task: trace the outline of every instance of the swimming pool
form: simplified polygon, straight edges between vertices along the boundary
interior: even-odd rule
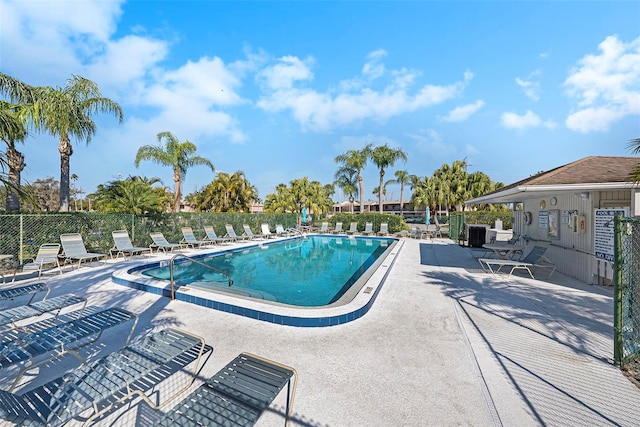
[[[304,307],[325,306],[339,301],[351,287],[355,283],[364,276],[368,268],[388,249],[391,239],[360,239],[340,237],[309,236],[311,237],[269,244],[265,244],[248,249],[219,254],[210,254],[196,259],[219,270],[226,272],[233,282],[233,292],[247,297]],[[173,272],[176,286],[187,285],[204,289],[225,292],[229,291],[229,282],[227,276],[195,263],[181,262],[175,264]],[[143,275],[158,279],[169,280],[169,266],[164,266],[141,271]]]
[[[233,281],[232,286],[228,286],[227,277],[188,261],[180,255],[175,258],[174,275],[176,286],[175,298],[214,309],[272,322],[297,326],[328,326],[353,320],[368,312],[397,254],[398,239],[311,235],[302,238],[235,244],[227,249],[223,246],[212,253],[194,250],[185,255],[209,264],[229,274]],[[165,260],[144,263],[113,273],[112,280],[117,283],[166,296],[170,295],[168,279],[168,256],[158,255]]]

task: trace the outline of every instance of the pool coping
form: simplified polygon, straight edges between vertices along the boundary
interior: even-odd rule
[[[199,289],[195,287],[180,287],[175,292],[175,299],[213,309],[276,324],[300,327],[323,327],[339,325],[358,319],[368,312],[376,299],[404,243],[402,239],[393,238],[392,246],[384,258],[377,261],[377,269],[374,265],[369,268],[376,268],[351,301],[341,305],[325,307],[295,307],[266,303],[233,295]],[[112,273],[111,279],[114,283],[158,295],[171,297],[170,284],[159,280],[132,274],[152,264],[158,264],[169,261],[167,260],[137,263]],[[245,249],[258,246],[266,242],[252,241],[249,245],[223,250],[219,253],[229,252],[240,248]]]

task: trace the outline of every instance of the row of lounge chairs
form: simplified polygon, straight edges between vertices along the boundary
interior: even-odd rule
[[[18,425],[45,426],[61,426],[74,419],[89,424],[109,410],[136,397],[142,398],[152,409],[160,410],[189,389],[195,380],[205,353],[213,350],[201,337],[177,328],[167,328],[144,337],[132,343],[130,339],[137,323],[138,315],[119,308],[98,309],[85,307],[86,299],[72,295],[65,295],[0,311],[0,319],[5,319],[0,328],[0,370],[15,366],[23,366],[9,390],[0,390],[0,418]],[[161,426],[253,425],[288,384],[285,426],[290,419],[298,378],[294,368],[249,353],[242,353],[178,403],[174,408],[163,414],[157,424]],[[15,392],[23,373],[64,354],[72,354],[82,362],[79,366],[57,378],[30,390]],[[132,320],[132,326],[123,348],[99,359],[87,362],[76,351],[81,347],[96,342],[105,330]],[[178,371],[191,373],[183,385],[174,386],[169,396],[161,396],[155,387]],[[18,319],[37,318],[45,313],[52,313],[56,316],[17,327],[5,328]],[[59,310],[81,303],[82,309],[58,316]]]
[[[244,240],[249,240],[291,235],[291,230],[285,230],[279,223],[276,227],[276,233],[270,232],[269,225],[265,223],[261,226],[262,234],[254,234],[248,225],[243,225],[244,233],[238,236],[230,223],[226,225],[226,234],[219,238],[212,226],[204,226],[205,237],[202,241],[196,238],[191,227],[182,227],[183,239],[178,243],[171,243],[159,232],[149,233],[153,243],[148,247],[136,247],[132,243],[127,230],[117,230],[112,232],[114,247],[109,251],[112,258],[140,255],[147,253],[151,254],[154,249],[165,252],[187,247],[199,247]],[[14,269],[13,282],[18,272],[37,272],[39,278],[46,269],[53,268],[62,273],[62,267],[65,262],[79,267],[83,262],[105,260],[108,254],[96,253],[87,251],[80,233],[67,233],[60,236],[61,244],[55,243],[46,243],[40,246],[36,258],[28,259]]]
[[[336,222],[335,228],[329,230],[329,223],[324,221],[321,225],[320,229],[317,230],[318,233],[345,234],[350,235],[361,234],[367,236],[376,235],[381,236],[385,236],[389,235],[388,223],[381,223],[379,231],[375,232],[373,229],[373,222],[366,222],[364,230],[358,232],[358,222],[351,222],[348,230],[343,230],[343,222]]]

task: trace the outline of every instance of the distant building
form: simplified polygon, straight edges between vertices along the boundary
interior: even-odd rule
[[[396,214],[401,214],[400,201],[383,201],[383,213]],[[341,213],[351,213],[351,204],[348,200],[344,202],[336,203],[334,205],[334,214]],[[415,210],[413,205],[406,200],[403,205],[402,213],[412,215],[413,214],[417,215],[424,214],[424,209],[419,210]],[[364,204],[364,212],[379,212],[379,201],[366,201]],[[360,205],[359,201],[354,201],[353,206],[353,213],[360,213]]]

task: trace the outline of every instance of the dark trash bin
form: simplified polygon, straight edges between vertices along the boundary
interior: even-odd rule
[[[487,229],[490,227],[486,225],[468,225],[468,231],[467,235],[468,243],[469,247],[482,247],[486,243],[486,239]]]

